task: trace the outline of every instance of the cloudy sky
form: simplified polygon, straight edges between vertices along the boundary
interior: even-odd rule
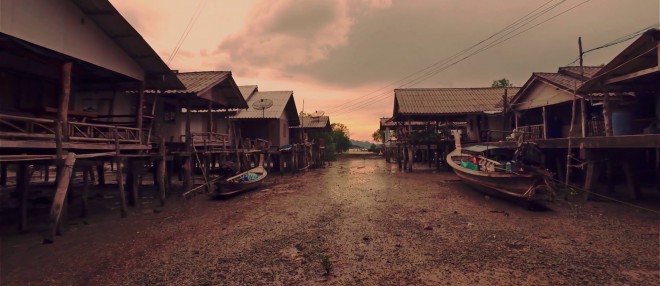
[[[487,87],[496,79],[506,77],[516,86],[522,85],[534,71],[552,72],[574,60],[578,54],[577,37],[582,37],[585,51],[660,22],[659,0],[312,0],[110,0],[166,62],[194,15],[199,15],[169,67],[183,71],[231,70],[238,85],[258,85],[260,90],[293,90],[298,109],[310,112],[321,109],[331,116],[331,121],[345,123],[349,128],[353,139],[367,140],[378,127],[378,118],[391,116],[393,108],[393,89],[397,87]],[[585,65],[602,65],[624,48],[629,42],[588,53],[585,57]],[[444,60],[508,27],[508,29],[449,61]],[[501,42],[491,47],[487,44]]]

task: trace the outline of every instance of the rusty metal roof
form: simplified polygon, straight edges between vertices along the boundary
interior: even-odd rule
[[[247,101],[252,94],[258,91],[258,86],[256,85],[247,85],[245,86],[240,86],[238,87],[244,99]]]
[[[239,111],[236,115],[229,117],[233,119],[258,119],[262,118],[273,119],[280,119],[285,111],[287,114],[290,124],[295,126],[300,124],[300,120],[298,114],[293,95],[293,91],[258,91],[251,96],[247,102],[249,107],[247,109]],[[254,103],[262,99],[267,99],[272,100],[273,104],[270,108],[263,110],[258,110],[253,107],[253,103]]]
[[[506,89],[510,96],[518,92],[519,88],[515,87],[508,88],[418,88],[395,89],[395,100],[394,113],[395,117],[398,115],[452,115],[476,113],[501,109],[501,102]]]
[[[579,88],[578,93],[630,91],[650,91],[657,92],[660,79],[660,29],[654,28],[646,31],[632,43],[622,51],[601,69],[589,80]]]
[[[166,64],[143,38],[107,0],[71,0],[88,17],[130,57],[145,71],[145,84],[147,89],[178,89],[183,88],[182,84]]]
[[[601,68],[602,70],[602,66],[585,66],[581,68],[582,67],[576,66],[567,66],[563,67],[560,67],[558,72],[573,77],[574,77],[579,79],[582,74],[585,80],[590,78],[594,76]]]
[[[226,108],[233,109],[238,108],[243,109],[248,107],[247,104],[234,80],[230,71],[200,71],[198,72],[190,72],[176,73],[177,78],[183,83],[186,88],[181,90],[164,90],[161,94],[168,96],[174,96],[179,98],[195,100],[192,104],[194,108],[208,108],[208,101],[213,101],[215,108]],[[156,93],[159,91],[149,90],[145,93]]]
[[[312,117],[310,116],[304,116],[299,118],[301,119],[301,124],[297,126],[293,126],[289,128],[317,129],[326,129],[330,130],[330,123],[329,116]]]

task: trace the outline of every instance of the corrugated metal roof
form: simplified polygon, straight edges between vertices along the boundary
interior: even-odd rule
[[[231,72],[227,71],[203,71],[199,72],[185,72],[176,74],[186,88],[181,90],[167,90],[162,93],[169,94],[189,94],[187,93],[195,94],[200,93],[206,91],[210,89],[215,85],[221,82],[231,76]]]
[[[660,81],[660,72],[657,68],[660,64],[658,59],[660,55],[660,29],[656,28],[652,28],[645,32],[610,61],[601,69],[588,81],[579,88],[578,92],[583,93],[623,91],[641,91],[658,90],[658,86],[657,82]],[[626,80],[620,79],[614,82],[605,83],[607,80],[641,71],[646,71],[642,74],[639,74]]]
[[[519,88],[515,87],[507,88],[421,88],[395,89],[395,115],[399,114],[403,115],[407,114],[414,115],[449,115],[473,113],[480,113],[486,111],[501,109],[501,103],[505,90],[508,89],[508,94],[512,95],[518,92]]]
[[[247,103],[240,93],[239,89],[234,80],[230,71],[200,71],[198,72],[189,72],[177,73],[176,75],[184,85],[186,89],[178,90],[165,90],[160,93],[166,96],[178,97],[188,100],[192,100],[191,104],[193,108],[208,108],[208,101],[213,102],[215,108],[248,108]],[[144,93],[158,93],[158,90],[148,90]]]
[[[568,76],[563,74],[557,73],[540,73],[532,73],[536,76],[557,86],[568,90],[572,92],[574,90],[579,87],[583,83],[577,78]]]
[[[244,99],[247,101],[249,98],[253,93],[258,91],[258,86],[256,85],[248,85],[244,86],[240,86],[238,87]]]
[[[328,127],[330,125],[329,116],[312,117],[308,116],[304,116],[300,118],[301,120],[301,124],[297,126],[293,126],[289,128],[294,128],[313,129],[320,129]]]
[[[231,116],[232,119],[254,119],[261,118],[276,119],[281,117],[286,110],[289,120],[293,125],[298,125],[300,122],[294,100],[293,95],[293,91],[257,91],[249,98],[248,103],[249,108],[238,112],[235,116]],[[253,107],[253,104],[262,99],[268,99],[273,101],[273,105],[269,108],[265,110],[258,110]]]
[[[593,77],[601,68],[602,70],[602,66],[585,66],[581,68],[582,67],[576,66],[568,66],[564,67],[560,67],[558,73],[562,73],[579,79],[582,73],[584,77],[586,79]]]
[[[184,86],[178,79],[167,65],[149,45],[144,39],[107,0],[73,0],[72,2],[82,11],[129,56],[144,70],[146,74],[145,79],[146,89],[182,89]]]

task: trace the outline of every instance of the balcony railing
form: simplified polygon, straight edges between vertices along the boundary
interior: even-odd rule
[[[596,119],[592,119],[587,122],[587,137],[605,136],[605,131],[604,122],[601,118],[601,120]]]
[[[0,114],[0,137],[9,138],[34,139],[55,139],[55,129],[56,131],[55,121],[51,119],[45,119],[29,117]]]
[[[523,140],[528,140],[543,139],[543,124],[540,124],[536,125],[519,126],[517,131],[521,132],[522,136],[523,136]]]
[[[116,132],[116,137],[120,143],[141,143],[141,130],[137,128],[118,126],[77,122],[68,122],[68,135],[70,141],[110,142],[115,142],[115,130]]]
[[[63,140],[70,142],[95,142],[99,143],[104,142],[114,142],[116,137],[119,143],[138,144],[142,143],[141,136],[141,131],[137,128],[119,126],[103,124],[95,124],[70,121],[64,129]],[[0,138],[40,140],[54,140],[56,137],[56,121],[52,119],[46,119],[12,115],[0,114]]]
[[[231,143],[231,138],[229,134],[218,133],[210,132],[198,132],[196,133],[191,133],[192,144],[196,147],[221,147],[225,149],[229,148],[232,144]],[[181,135],[181,141],[185,143],[185,135]]]

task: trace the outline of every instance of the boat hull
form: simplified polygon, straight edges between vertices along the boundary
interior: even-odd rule
[[[471,170],[463,167],[456,163],[457,157],[467,157],[455,151],[447,155],[447,162],[452,168],[455,174],[465,183],[478,190],[488,194],[508,198],[513,198],[529,200],[535,200],[539,198],[537,195],[538,186],[543,183],[543,179],[537,175],[529,174],[522,174],[499,172],[490,172]]]
[[[221,181],[217,183],[218,188],[212,195],[219,196],[224,196],[236,194],[238,193],[255,189],[261,186],[263,182],[267,175],[267,171],[262,167],[257,167],[227,179]],[[258,175],[258,177],[256,180],[244,182],[240,182],[236,181],[236,179],[248,173],[254,173]]]

